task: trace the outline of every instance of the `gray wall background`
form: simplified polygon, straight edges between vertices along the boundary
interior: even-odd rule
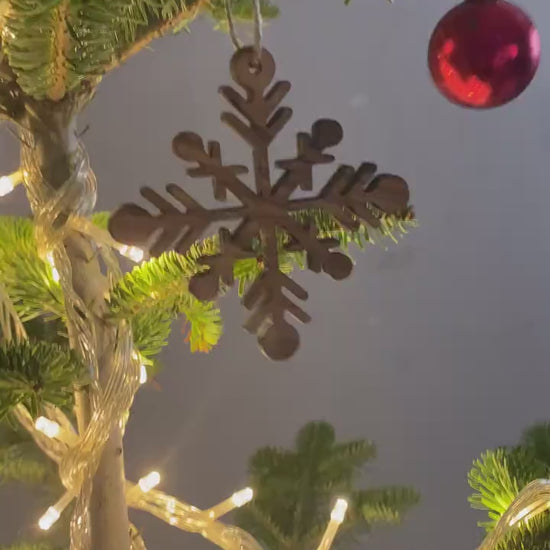
[[[463,550],[481,541],[476,514],[468,509],[466,474],[474,458],[484,449],[516,441],[523,429],[534,421],[550,419],[547,401],[550,312],[548,308],[548,270],[550,266],[548,154],[550,127],[547,103],[550,74],[546,49],[550,27],[550,8],[545,0],[522,1],[540,28],[544,58],[534,83],[515,103],[491,112],[470,112],[448,104],[430,84],[425,61],[427,42],[435,23],[453,3],[436,0],[399,0],[393,7],[380,0],[356,0],[346,9],[339,0],[281,0],[282,16],[266,30],[266,44],[278,60],[278,76],[294,82],[287,103],[295,108],[295,116],[273,149],[276,157],[292,154],[295,131],[308,128],[317,117],[328,116],[341,120],[347,135],[337,154],[339,162],[377,161],[382,170],[399,173],[409,181],[421,226],[398,245],[359,252],[353,278],[342,283],[308,273],[298,275],[311,293],[307,307],[314,321],[302,329],[302,351],[288,364],[271,364],[258,352],[255,340],[239,328],[245,317],[234,294],[221,302],[227,328],[220,346],[208,356],[190,355],[177,326],[164,359],[167,367],[159,378],[161,390],[143,389],[138,396],[126,438],[128,476],[134,479],[157,467],[164,474],[162,488],[202,508],[214,504],[245,484],[246,458],[261,444],[289,445],[296,430],[308,420],[325,419],[334,423],[340,438],[367,437],[378,443],[379,458],[364,475],[368,484],[414,483],[424,498],[403,527],[376,534],[363,543],[364,548]],[[100,185],[99,209],[112,209],[124,201],[138,199],[138,187],[185,181],[182,165],[170,154],[171,137],[186,128],[223,141],[227,160],[249,162],[248,150],[218,122],[223,105],[217,94],[218,85],[229,82],[228,64],[231,53],[230,40],[203,21],[193,24],[191,34],[164,39],[107,78],[80,123],[91,127],[85,137]],[[10,487],[1,490],[0,544],[42,513]],[[139,515],[149,548],[207,548],[203,541]],[[6,173],[17,166],[17,143],[6,130],[1,134],[0,164]],[[21,190],[1,202],[0,213],[25,212]],[[193,182],[187,188],[208,203],[210,185]]]

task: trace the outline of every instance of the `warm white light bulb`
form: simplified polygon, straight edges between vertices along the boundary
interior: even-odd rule
[[[0,197],[2,197],[10,193],[15,187],[14,180],[13,176],[4,176],[0,177]]]
[[[36,419],[35,428],[39,431],[45,435],[50,438],[54,438],[58,436],[60,432],[60,428],[59,424],[46,418],[42,416]]]
[[[244,489],[233,494],[231,498],[233,503],[236,507],[240,507],[245,505],[253,499],[254,493],[252,488],[248,487]]]
[[[38,524],[40,529],[45,531],[49,530],[54,523],[60,518],[60,512],[54,507],[49,507],[46,512],[39,520]]]
[[[119,249],[120,254],[128,258],[137,264],[143,260],[145,253],[141,248],[133,246],[122,245]]]
[[[331,520],[337,522],[339,524],[343,522],[347,511],[348,505],[347,501],[344,499],[338,499],[336,502],[334,507],[331,513]]]
[[[146,383],[148,378],[146,366],[142,364],[140,366],[140,378],[139,380],[140,384],[144,384]]]
[[[146,476],[142,478],[137,482],[142,492],[147,493],[155,487],[160,483],[160,475],[157,471],[153,471]]]

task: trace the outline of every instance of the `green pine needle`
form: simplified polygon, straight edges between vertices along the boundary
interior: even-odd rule
[[[550,424],[538,424],[525,431],[519,445],[514,447],[503,447],[483,453],[479,459],[475,461],[473,467],[468,475],[468,481],[474,492],[468,499],[473,508],[487,511],[487,519],[478,523],[488,532],[492,531],[498,521],[507,510],[516,496],[527,484],[536,479],[548,478],[550,473]],[[496,550],[550,550],[550,516],[546,513],[530,519],[528,523],[522,522],[497,544]]]
[[[211,303],[202,303],[189,292],[187,282],[191,275],[197,271],[196,257],[202,252],[213,251],[213,242],[206,240],[200,245],[195,245],[186,257],[171,252],[137,266],[122,278],[111,293],[110,300],[111,309],[114,315],[131,319],[136,347],[145,358],[150,358],[158,354],[167,342],[172,322],[178,315],[183,314],[189,326],[186,338],[189,342],[192,351],[208,352],[218,341],[222,332],[221,317],[218,309]]]
[[[16,76],[19,85],[25,93],[37,99],[61,99],[65,93],[75,90],[83,81],[95,79],[114,67],[130,52],[140,49],[140,44],[169,31],[177,32],[185,28],[196,13],[193,8],[199,0],[85,0],[2,0],[5,4],[4,9],[2,51]],[[233,8],[236,20],[252,20],[252,3],[248,0],[235,0]],[[204,10],[217,20],[226,21],[222,0],[213,0],[204,4]],[[264,18],[277,16],[279,10],[267,1],[263,1]]]
[[[32,219],[0,216],[0,281],[4,286],[13,303],[18,314],[24,322],[41,316],[49,318],[61,318],[64,314],[64,303],[60,285],[56,283],[53,277],[51,266],[39,257],[35,239]]]
[[[352,532],[368,532],[373,526],[399,522],[410,508],[418,502],[419,496],[414,490],[404,487],[393,487],[363,490],[355,488],[363,466],[374,458],[376,450],[373,444],[365,440],[337,443],[333,426],[325,422],[312,422],[303,427],[298,433],[292,450],[267,447],[259,449],[249,460],[250,484],[255,490],[255,497],[253,502],[237,511],[237,524],[257,538],[263,546],[272,550],[287,550],[291,548],[313,548],[318,545],[325,529],[331,507],[338,496],[346,496],[350,505],[345,521],[337,535],[337,543]]]
[[[42,342],[31,343],[25,342],[9,344],[0,348],[0,419],[4,418],[16,405],[23,404],[35,418],[38,414],[40,407],[46,403],[65,409],[70,408],[73,402],[73,393],[75,385],[85,382],[85,373],[82,365],[74,353],[54,344]]]

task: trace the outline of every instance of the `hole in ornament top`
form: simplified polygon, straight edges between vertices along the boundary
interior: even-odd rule
[[[248,67],[249,73],[254,75],[259,74],[262,70],[262,66],[261,62],[258,58],[257,60],[253,60],[250,62]]]

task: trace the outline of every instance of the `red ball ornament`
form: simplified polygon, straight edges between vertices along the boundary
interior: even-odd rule
[[[500,106],[509,102],[521,94],[533,79],[539,64],[540,56],[540,40],[538,32],[530,18],[518,7],[504,0],[467,0],[452,9],[439,21],[430,39],[428,55],[428,64],[434,82],[441,93],[452,102],[468,108],[485,109]]]

